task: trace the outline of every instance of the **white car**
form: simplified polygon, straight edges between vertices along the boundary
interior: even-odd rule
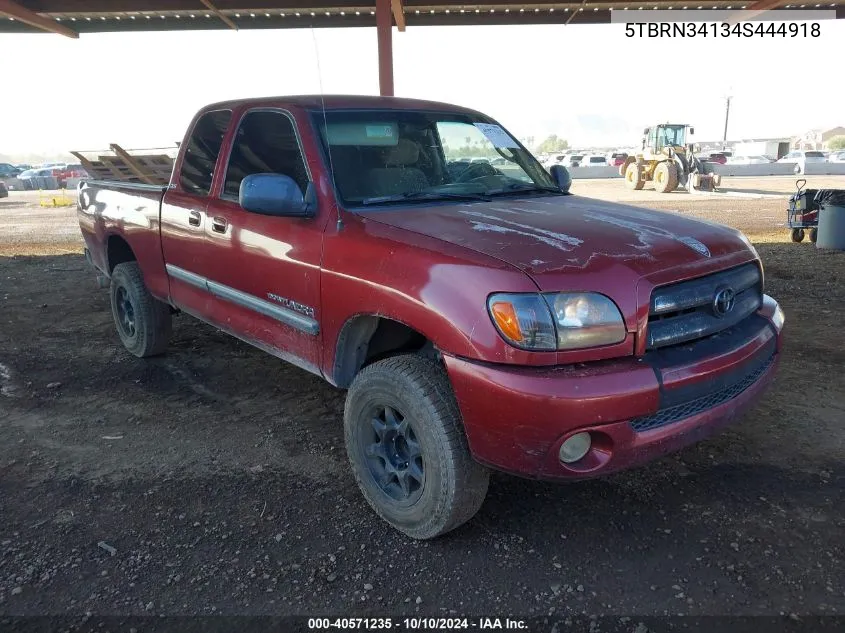
[[[606,155],[594,154],[588,154],[583,156],[579,162],[580,167],[605,167],[609,165]]]
[[[768,164],[774,161],[773,160],[763,155],[755,155],[751,156],[738,156],[728,157],[727,164],[744,165],[751,165]]]
[[[823,152],[811,150],[793,150],[779,160],[778,163],[795,163],[795,173],[803,173],[807,163],[823,163],[827,162]]]
[[[836,151],[831,153],[829,158],[829,162],[834,163],[845,163],[845,150]]]

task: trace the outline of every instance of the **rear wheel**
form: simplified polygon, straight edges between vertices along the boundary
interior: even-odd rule
[[[636,162],[632,162],[627,167],[625,173],[625,178],[626,184],[630,189],[637,190],[641,190],[644,186],[645,183],[644,178],[644,170],[642,165]]]
[[[809,232],[809,238],[812,243],[816,243],[817,241],[817,228],[811,228]]]
[[[128,351],[138,357],[147,357],[161,354],[165,351],[172,330],[170,307],[151,296],[144,283],[140,268],[135,261],[116,265],[112,273],[110,287],[111,308],[116,327],[122,342]]]
[[[665,193],[673,191],[678,187],[678,178],[677,169],[674,163],[662,162],[655,167],[654,178],[654,190],[660,193]]]
[[[804,230],[800,228],[794,228],[791,233],[791,238],[793,242],[798,243],[802,242],[804,240],[805,234]]]
[[[363,369],[356,377],[349,390],[344,411],[345,442],[348,456],[357,482],[365,498],[378,515],[398,530],[415,539],[431,539],[456,528],[474,516],[482,504],[488,488],[489,470],[472,459],[462,425],[459,411],[446,374],[438,362],[416,355],[400,355],[377,362]]]

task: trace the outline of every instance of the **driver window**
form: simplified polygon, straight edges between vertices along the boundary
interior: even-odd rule
[[[242,120],[234,138],[225,179],[223,196],[237,199],[241,182],[247,175],[262,173],[275,173],[290,176],[299,186],[300,190],[304,193],[308,182],[308,175],[291,119],[281,112],[256,110],[248,113]]]

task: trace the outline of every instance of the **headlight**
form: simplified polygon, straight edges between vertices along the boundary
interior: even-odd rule
[[[562,293],[544,295],[552,310],[556,320],[558,349],[576,349],[621,343],[626,337],[626,330],[621,313],[614,303],[606,296],[595,293]]]
[[[488,310],[496,327],[505,340],[515,347],[534,350],[556,350],[556,332],[549,307],[540,294],[494,294],[488,300]]]
[[[548,293],[543,295],[535,294],[493,294],[488,301],[488,309],[493,321],[503,338],[515,347],[532,350],[568,350],[595,347],[623,342],[627,334],[622,315],[616,306],[608,297],[595,293]]]

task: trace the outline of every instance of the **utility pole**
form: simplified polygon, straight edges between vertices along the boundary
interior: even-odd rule
[[[723,145],[726,145],[727,140],[728,128],[728,124],[730,108],[730,103],[733,96],[726,96],[726,104],[725,121],[723,139]]]

